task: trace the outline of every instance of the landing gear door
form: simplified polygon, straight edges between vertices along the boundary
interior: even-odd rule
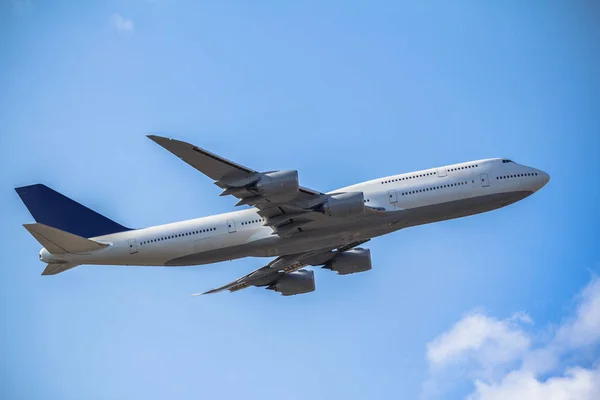
[[[390,190],[388,193],[389,200],[391,204],[393,204],[397,202],[397,194],[395,190]]]
[[[482,187],[486,187],[490,186],[489,179],[488,180],[488,175],[487,173],[483,173],[480,175],[481,179],[481,183]]]
[[[138,253],[137,242],[136,244],[136,239],[129,239],[128,243],[129,245],[129,250],[130,254],[134,254]]]
[[[233,233],[236,232],[236,227],[235,220],[229,220],[227,221],[228,229],[229,233]]]

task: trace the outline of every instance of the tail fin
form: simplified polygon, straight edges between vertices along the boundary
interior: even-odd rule
[[[15,189],[18,194],[34,218],[38,223],[50,226],[66,232],[86,238],[94,237],[131,230],[74,201],[46,186],[41,184],[20,187]]]
[[[88,239],[39,223],[32,224],[24,224],[24,226],[45,249],[52,254],[79,254],[101,249],[108,246],[108,244],[101,243]]]

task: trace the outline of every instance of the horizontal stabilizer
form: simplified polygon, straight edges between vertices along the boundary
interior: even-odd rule
[[[64,263],[49,263],[42,273],[42,275],[54,275],[65,271],[73,268],[79,265],[80,264]]]
[[[92,251],[101,249],[108,246],[108,244],[101,243],[88,239],[39,223],[34,223],[23,225],[46,250],[52,254],[64,254],[68,253],[72,254],[87,253]]]

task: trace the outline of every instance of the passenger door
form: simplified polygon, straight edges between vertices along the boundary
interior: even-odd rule
[[[397,202],[397,194],[395,190],[390,190],[388,193],[388,197],[391,204],[393,204]]]
[[[229,220],[227,221],[228,229],[229,233],[233,233],[236,232],[236,227],[235,220]]]
[[[480,175],[481,179],[481,183],[482,187],[486,187],[490,186],[489,179],[488,180],[488,175],[487,173],[483,173]]]
[[[136,239],[129,239],[128,243],[129,245],[129,250],[130,254],[133,254],[138,253],[137,242],[136,244]]]

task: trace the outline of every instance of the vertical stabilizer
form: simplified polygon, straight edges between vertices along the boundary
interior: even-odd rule
[[[37,184],[33,185],[21,187],[15,189],[19,196],[34,218],[36,222],[67,232],[86,238],[94,237],[131,230],[115,222],[42,184]]]

